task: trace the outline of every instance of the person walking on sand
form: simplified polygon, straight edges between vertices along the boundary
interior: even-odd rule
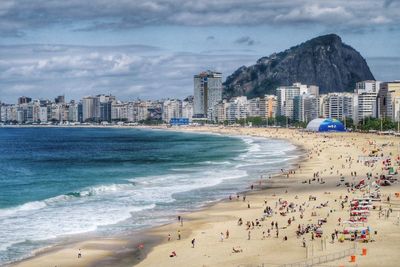
[[[81,249],[79,249],[78,252],[78,258],[81,258],[82,256]]]
[[[193,238],[191,242],[192,246],[193,249],[195,246],[195,238]]]
[[[181,240],[181,233],[179,229],[178,232],[178,240]]]
[[[171,239],[171,235],[169,234],[168,234],[168,241],[172,240]]]
[[[229,237],[229,230],[226,230],[226,239],[230,238]]]
[[[220,242],[223,242],[224,238],[224,236],[222,232],[220,234]]]

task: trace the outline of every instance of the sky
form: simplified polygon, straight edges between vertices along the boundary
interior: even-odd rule
[[[336,33],[348,44],[360,52],[367,61],[376,80],[400,80],[400,0],[394,0],[282,0],[278,1],[266,0],[196,0],[93,0],[89,1],[75,0],[0,0],[0,102],[16,103],[18,97],[24,95],[37,99],[51,99],[64,94],[67,100],[80,99],[84,96],[110,92],[122,100],[176,98],[184,98],[193,93],[193,75],[207,69],[223,72],[224,79],[242,65],[253,65],[257,59],[286,49],[323,34]]]

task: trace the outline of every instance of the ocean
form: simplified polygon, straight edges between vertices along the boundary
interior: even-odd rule
[[[209,203],[246,189],[252,181],[279,172],[281,168],[289,168],[293,161],[300,156],[300,151],[293,145],[285,141],[252,137],[233,136],[153,130],[110,128],[38,128],[0,128],[0,265],[30,256],[35,250],[56,244],[65,238],[80,233],[93,233],[99,236],[111,236],[159,225],[170,221],[183,212],[197,209]]]

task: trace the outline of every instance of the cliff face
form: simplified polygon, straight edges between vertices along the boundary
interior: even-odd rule
[[[277,86],[286,85],[290,85],[295,82],[300,82],[304,84],[317,85],[320,87],[320,93],[350,91],[354,89],[355,83],[364,80],[373,80],[374,78],[364,58],[353,48],[343,43],[340,37],[334,34],[330,34],[315,38],[279,53],[275,53],[267,57],[263,57],[258,60],[256,64],[248,67],[243,66],[236,70],[232,75],[228,76],[224,84],[224,96],[229,97],[243,95],[250,97],[260,96],[266,94],[273,94]]]

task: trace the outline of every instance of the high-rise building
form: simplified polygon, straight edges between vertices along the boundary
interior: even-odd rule
[[[329,98],[327,94],[321,94],[319,97],[319,117],[324,118],[329,118]]]
[[[369,93],[373,92],[374,93],[378,93],[378,92],[380,88],[380,81],[370,80],[364,80],[366,81],[357,82],[355,86],[355,93],[361,94],[362,93],[368,92]]]
[[[31,102],[32,100],[32,98],[24,96],[20,97],[18,99],[18,105],[25,104],[27,104]]]
[[[392,82],[385,82],[380,84],[380,89],[378,95],[377,103],[378,115],[381,118],[387,118],[392,120],[396,122],[400,121],[400,81],[394,81]]]
[[[226,110],[226,118],[230,124],[236,122],[236,120],[245,119],[248,117],[249,113],[249,104],[246,96],[238,96],[240,97],[235,97],[230,100]]]
[[[113,103],[112,101],[111,112],[111,120],[116,121],[127,121],[128,119],[128,103],[124,103],[120,101],[114,101]]]
[[[68,121],[73,122],[78,122],[79,120],[79,104],[74,101],[72,101],[69,103],[68,110]]]
[[[89,121],[93,121],[95,114],[95,97],[89,96],[82,98],[82,118],[83,122]]]
[[[99,117],[101,122],[102,121],[111,122],[111,115],[112,105],[112,101],[109,101],[105,102],[100,102],[100,112]]]
[[[57,104],[61,104],[65,103],[65,96],[63,95],[59,95],[61,96],[57,96],[55,99],[55,103]]]
[[[109,95],[100,94],[95,96],[96,97],[90,96],[84,97],[82,100],[82,113],[83,121],[92,121],[96,122],[105,121],[111,122],[111,109],[112,103],[116,100],[115,96]]]
[[[214,111],[216,120],[218,123],[222,123],[226,121],[227,119],[227,111],[229,106],[229,102],[226,100],[222,100],[224,101],[220,101],[215,107],[215,109]]]
[[[302,84],[298,82],[292,84],[293,87],[298,87],[300,91],[300,95],[304,94],[308,94],[312,95],[316,97],[319,97],[319,87],[315,85],[310,85]]]
[[[214,121],[213,114],[214,114],[213,110],[218,103],[222,100],[222,74],[218,72],[208,71],[194,76],[194,117],[201,118],[206,118],[206,117],[210,120]]]
[[[187,99],[182,102],[182,118],[188,118],[190,123],[192,121],[193,113],[193,101],[189,99]]]
[[[282,86],[277,88],[277,115],[281,116],[285,116],[291,119],[294,119],[294,103],[293,101],[295,97],[300,95],[300,88],[297,86]]]
[[[261,106],[263,103],[259,97],[255,97],[257,98],[253,98],[249,100],[248,99],[249,113],[249,117],[264,117],[264,114],[262,114],[262,108]],[[265,113],[265,108],[264,111]]]
[[[182,101],[177,99],[167,99],[169,100],[165,100],[163,104],[163,109],[162,118],[164,122],[169,123],[172,118],[181,118],[182,116]]]
[[[48,116],[47,113],[47,107],[45,106],[40,106],[39,115],[39,119],[41,123],[46,123],[47,121]]]
[[[263,95],[265,96],[260,99],[260,111],[261,115],[264,119],[273,118],[276,116],[277,108],[277,97],[274,95]]]
[[[287,118],[298,121],[303,121],[305,122],[310,120],[310,118],[318,118],[319,102],[319,87],[314,85],[307,85],[299,83],[293,83],[293,86],[281,86],[277,88],[277,115],[289,117]]]
[[[9,105],[2,103],[0,106],[0,122],[7,122],[9,121],[9,117],[8,113],[11,111],[9,111],[10,109],[10,105]]]
[[[351,118],[354,120],[356,117],[356,109],[354,99],[355,95],[351,93],[331,93],[324,95],[319,96],[319,116],[325,118],[332,118],[344,121],[347,118]]]
[[[81,100],[78,104],[78,122],[82,123],[83,121],[84,123],[83,116],[83,105]]]
[[[62,104],[57,104],[53,103],[50,108],[51,108],[51,119],[49,120],[59,122],[63,121],[63,111]]]
[[[378,117],[377,98],[381,81],[368,80],[356,83],[354,102],[354,106],[356,107],[356,112],[355,121],[360,122],[366,118],[371,117],[375,118]]]
[[[316,118],[318,118],[318,111],[319,107],[318,103],[319,99],[314,95],[313,95],[306,93],[307,94],[302,94],[298,96],[295,96],[293,102],[294,107],[293,112],[293,119],[297,121],[304,122],[308,122]]]
[[[147,110],[146,108],[147,114],[147,118],[151,120],[158,120],[156,121],[162,120],[162,109],[163,103],[160,101],[149,101],[147,105]]]

